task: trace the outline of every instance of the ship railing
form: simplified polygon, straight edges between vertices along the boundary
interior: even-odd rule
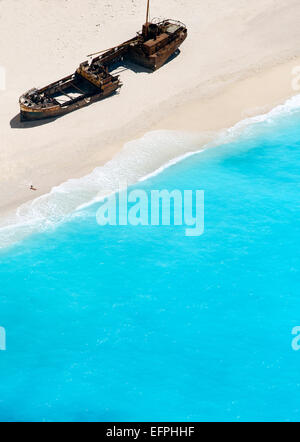
[[[151,22],[154,24],[159,25],[164,25],[166,23],[170,23],[181,27],[186,28],[186,25],[182,22],[178,20],[170,19],[164,19],[157,17],[158,18],[154,18]]]

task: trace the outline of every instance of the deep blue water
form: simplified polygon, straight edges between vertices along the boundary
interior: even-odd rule
[[[300,352],[292,351],[292,327],[300,325],[299,228],[300,113],[296,113],[250,127],[235,141],[186,159],[136,187],[146,189],[203,189],[205,193],[205,234],[199,237],[185,237],[185,227],[98,227],[95,216],[99,203],[84,211],[85,215],[59,226],[56,230],[35,235],[0,254],[0,326],[6,327],[7,351],[0,352],[0,421],[203,421],[300,420]]]

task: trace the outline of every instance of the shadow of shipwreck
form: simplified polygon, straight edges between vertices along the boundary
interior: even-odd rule
[[[41,120],[27,121],[21,121],[20,113],[18,113],[15,117],[10,120],[10,127],[13,129],[25,129],[32,128],[51,123],[60,117],[54,117]]]

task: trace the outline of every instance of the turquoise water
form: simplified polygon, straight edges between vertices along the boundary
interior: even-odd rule
[[[300,420],[300,352],[292,351],[292,327],[300,325],[299,258],[299,219],[300,113],[294,112],[250,126],[234,141],[188,158],[137,186],[144,189],[201,189],[205,191],[205,232],[203,236],[190,238],[184,235],[185,227],[98,227],[95,214],[100,202],[85,210],[81,216],[61,225],[57,229],[34,235],[0,254],[0,325],[6,328],[8,350],[0,352],[0,421],[203,421]]]

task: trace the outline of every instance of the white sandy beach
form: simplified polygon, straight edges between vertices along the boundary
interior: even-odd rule
[[[134,36],[145,20],[145,0],[29,0],[1,0],[0,5],[0,64],[6,71],[6,89],[0,92],[0,169],[1,177],[0,200],[0,213],[11,211],[26,201],[50,191],[52,187],[72,178],[81,177],[114,157],[127,141],[141,136],[150,130],[163,129],[200,132],[214,131],[229,127],[244,118],[265,112],[298,92],[292,89],[292,69],[300,64],[300,0],[164,0],[152,0],[150,16],[179,19],[187,25],[189,34],[178,57],[153,74],[125,71],[120,74],[124,85],[119,94],[56,120],[30,127],[19,123],[18,97],[31,87],[40,87],[73,72],[89,53],[110,47]],[[28,189],[32,183],[39,190],[34,193]]]

